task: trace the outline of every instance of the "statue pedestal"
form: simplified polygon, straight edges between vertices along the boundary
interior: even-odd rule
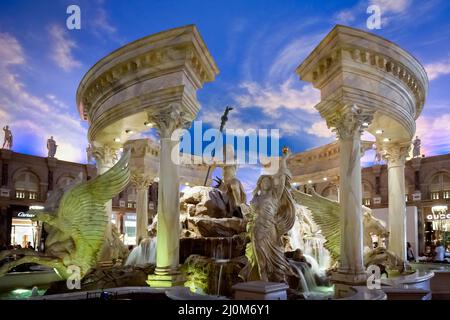
[[[353,273],[347,272],[343,270],[340,270],[332,274],[331,280],[335,287],[335,298],[339,299],[340,298],[344,298],[354,293],[351,287],[356,286],[366,286],[367,282],[367,277],[368,277],[366,273]]]
[[[279,283],[260,281],[251,281],[237,284],[232,287],[234,291],[234,299],[239,300],[287,300],[287,291],[286,291],[289,287],[284,283]]]

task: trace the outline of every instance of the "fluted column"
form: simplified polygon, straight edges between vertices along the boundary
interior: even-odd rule
[[[102,146],[98,146],[93,148],[94,158],[95,156],[96,162],[97,174],[100,175],[104,173],[114,166],[118,159],[118,150],[107,145]],[[108,216],[109,221],[111,221],[112,213],[112,199],[105,205]]]
[[[178,285],[182,282],[181,275],[179,271],[179,238],[180,232],[179,215],[179,158],[179,141],[180,137],[174,133],[175,130],[185,127],[189,122],[185,119],[181,110],[181,106],[177,104],[172,104],[166,111],[158,114],[149,116],[149,118],[155,125],[159,132],[161,145],[160,152],[160,168],[159,173],[158,196],[157,235],[157,253],[155,274],[149,276],[149,285],[157,287],[164,287]]]
[[[388,168],[388,206],[389,213],[388,217],[389,223],[389,238],[388,249],[400,257],[405,261],[407,261],[406,252],[406,211],[405,188],[405,161],[409,151],[410,145],[409,143],[407,144],[392,144],[384,146],[384,156],[387,160]]]
[[[327,119],[328,125],[334,128],[340,143],[340,179],[339,183],[340,187],[340,228],[341,240],[339,268],[338,272],[334,277],[336,281],[342,283],[355,284],[364,282],[366,278],[363,260],[363,236],[362,213],[361,167],[360,163],[361,151],[361,136],[364,127],[369,125],[372,117],[356,107],[352,106],[334,114],[331,119]]]
[[[136,244],[139,244],[140,240],[144,238],[148,237],[148,188],[153,179],[149,176],[144,174],[137,173],[133,173],[131,179],[132,182],[136,188],[137,193],[136,206]]]
[[[97,174],[100,175],[104,173],[114,166],[118,159],[118,150],[107,145],[97,146],[93,147],[93,152],[96,162]],[[112,230],[111,231],[112,205],[112,199],[105,204],[105,213],[108,218],[108,225],[106,230],[105,239],[110,239]],[[111,255],[111,244],[107,240],[102,247],[99,256],[99,261],[102,262],[108,261]]]

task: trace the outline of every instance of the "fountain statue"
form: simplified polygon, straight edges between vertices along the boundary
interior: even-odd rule
[[[340,233],[340,221],[339,214],[340,206],[338,202],[329,199],[321,196],[311,189],[311,195],[295,190],[292,193],[297,202],[307,207],[312,212],[314,221],[319,225],[322,233],[326,239],[325,246],[330,253],[334,261],[338,261],[340,256],[340,244],[341,240]],[[363,241],[366,260],[364,262],[366,266],[376,262],[376,264],[383,264],[391,268],[396,268],[400,270],[404,270],[404,263],[402,259],[398,257],[394,258],[395,254],[386,249],[376,248],[374,249],[372,243],[372,236],[375,235],[379,238],[384,238],[388,237],[389,233],[384,222],[374,217],[371,212],[370,208],[363,206]]]
[[[36,212],[33,220],[45,223],[48,233],[45,244],[45,253],[28,250],[21,251],[15,250],[0,251],[0,260],[15,254],[24,255],[20,259],[6,263],[0,267],[0,276],[4,275],[11,269],[19,265],[27,263],[35,263],[54,268],[63,279],[68,278],[69,274],[68,268],[79,267],[81,279],[95,266],[104,243],[117,243],[116,239],[105,239],[105,235],[109,225],[108,218],[104,209],[106,203],[125,188],[128,184],[130,179],[130,170],[128,165],[130,156],[129,150],[122,157],[111,169],[91,180],[66,187],[64,190],[60,190],[48,199],[42,212]],[[113,238],[118,236],[118,232],[111,232]],[[120,247],[114,247],[115,250],[120,250]]]
[[[284,249],[282,238],[293,226],[295,221],[295,202],[291,195],[290,180],[290,173],[285,162],[289,155],[287,148],[285,147],[278,172],[274,175],[263,175],[258,179],[257,183],[250,206],[250,213],[253,219],[249,223],[247,227],[250,235],[250,241],[247,245],[246,252],[246,256],[249,262],[245,268],[241,271],[240,276],[247,281],[252,280],[258,280],[276,282],[288,282],[288,276],[296,276],[284,253]]]

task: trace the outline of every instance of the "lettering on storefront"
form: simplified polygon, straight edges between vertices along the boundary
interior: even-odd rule
[[[450,219],[450,213],[445,213],[447,214],[431,214],[427,215],[427,219],[430,220],[445,220]]]
[[[31,219],[32,218],[35,216],[34,214],[26,212],[18,212],[16,216],[19,218]]]

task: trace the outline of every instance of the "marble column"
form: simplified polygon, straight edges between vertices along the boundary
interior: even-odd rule
[[[107,145],[102,146],[94,147],[93,152],[96,162],[97,174],[100,175],[104,173],[114,166],[118,159],[118,150]],[[111,221],[112,215],[112,199],[106,204],[106,208],[108,215],[109,222]]]
[[[393,252],[405,261],[407,261],[406,252],[406,212],[405,189],[405,161],[409,151],[410,145],[409,142],[407,145],[397,144],[388,145],[384,147],[384,156],[387,160],[388,168],[388,208],[389,212],[388,216],[389,224],[389,238],[388,249]]]
[[[179,238],[180,234],[179,189],[180,180],[179,175],[179,136],[173,131],[186,127],[189,122],[184,117],[181,108],[178,104],[172,104],[166,111],[155,115],[149,115],[149,119],[153,122],[158,130],[160,137],[160,162],[158,192],[157,236],[157,253],[155,274],[149,276],[148,285],[155,287],[167,287],[179,285],[183,283],[183,279],[179,270]]]
[[[136,188],[137,193],[136,198],[136,244],[139,244],[140,240],[148,237],[148,188],[152,181],[151,177],[147,175],[139,173],[133,173],[131,179],[132,182]]]
[[[114,166],[118,159],[118,150],[107,145],[100,146],[96,146],[93,148],[93,152],[96,162],[97,174],[100,175],[104,173]],[[112,235],[111,225],[112,213],[112,199],[105,204],[105,213],[108,218],[108,225],[107,230],[105,235],[105,239],[110,239]],[[107,261],[111,251],[110,245],[106,240],[99,254],[99,261],[102,262]]]
[[[367,278],[363,261],[363,235],[362,212],[361,169],[360,161],[361,153],[361,136],[364,126],[367,126],[372,118],[371,115],[366,114],[355,106],[347,108],[344,112],[338,113],[333,115],[332,119],[327,119],[328,125],[334,128],[340,143],[340,192],[339,196],[340,200],[340,208],[341,222],[340,226],[341,242],[339,268],[337,273],[333,275],[334,281],[344,285],[342,291],[337,287],[337,296],[345,295],[344,291],[347,290],[346,284],[360,284],[365,282]]]

